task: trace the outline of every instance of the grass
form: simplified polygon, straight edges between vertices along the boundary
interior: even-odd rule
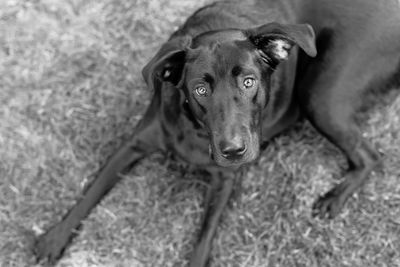
[[[141,117],[151,95],[140,76],[141,68],[186,16],[207,1],[132,0],[128,1],[107,0],[99,1],[3,0],[0,7],[0,170],[0,266],[36,266],[30,250],[34,235],[42,232],[58,220],[75,201],[83,187],[124,139],[130,136],[133,127]],[[400,169],[400,137],[400,98],[395,98],[389,106],[376,108],[369,117],[364,133],[384,154],[383,166],[372,175],[366,187],[349,201],[342,214],[332,221],[321,221],[310,217],[310,207],[321,192],[325,192],[341,179],[345,165],[344,157],[307,124],[300,124],[272,142],[258,162],[250,167],[224,214],[215,238],[212,253],[211,266],[308,266],[360,266],[400,266]],[[113,190],[85,221],[82,231],[67,251],[58,266],[184,266],[193,245],[202,214],[203,186],[191,175],[182,176],[181,172],[167,167],[169,162],[155,156],[137,167]]]

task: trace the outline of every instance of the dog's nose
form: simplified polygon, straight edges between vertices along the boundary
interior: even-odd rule
[[[237,140],[233,141],[221,141],[220,145],[220,149],[223,157],[228,159],[238,157],[243,155],[246,151],[246,147],[243,141],[244,140]]]

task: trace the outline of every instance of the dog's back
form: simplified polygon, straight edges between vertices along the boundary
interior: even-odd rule
[[[315,61],[330,61],[329,65],[337,64],[337,68],[343,68],[342,72],[346,72],[347,68],[353,70],[358,66],[362,66],[366,69],[360,76],[349,77],[345,79],[365,79],[368,86],[359,89],[364,93],[368,88],[376,91],[382,89],[390,83],[394,82],[398,85],[400,78],[400,0],[383,0],[371,1],[355,0],[351,1],[341,0],[332,1],[326,0],[305,0],[296,2],[299,16],[297,18],[299,22],[308,23],[314,28],[317,38],[317,49],[319,54]]]
[[[180,35],[186,35],[195,36],[203,32],[228,28],[246,28],[274,21],[281,23],[308,23],[313,27],[317,37],[317,47],[319,55],[325,54],[324,49],[333,46],[326,44],[328,37],[330,42],[335,42],[336,49],[341,49],[345,46],[351,47],[348,57],[349,61],[358,51],[374,60],[380,60],[379,55],[382,55],[381,59],[387,61],[385,65],[388,69],[383,72],[388,73],[393,73],[392,66],[399,64],[400,44],[400,0],[378,0],[374,1],[356,0],[349,1],[345,0],[285,0],[279,1],[263,0],[239,1],[235,0],[217,2],[204,7],[193,14],[179,30],[173,34],[171,38]],[[386,59],[384,55],[392,55]]]
[[[380,36],[384,38],[386,34],[396,34],[400,39],[400,30],[398,26],[400,23],[400,2],[397,0],[381,0],[373,1],[355,0],[351,1],[341,0],[329,1],[331,0],[283,0],[279,1],[263,0],[258,0],[242,1],[235,0],[231,1],[222,1],[213,3],[200,9],[193,14],[178,31],[176,34],[188,34],[194,36],[206,31],[228,28],[246,28],[274,21],[280,23],[307,23],[311,24],[317,33],[324,28],[334,28],[349,37],[354,36],[354,31],[365,31],[365,33],[374,33],[376,37]],[[346,25],[342,24],[346,21]]]

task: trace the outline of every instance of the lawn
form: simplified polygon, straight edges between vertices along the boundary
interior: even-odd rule
[[[31,251],[34,235],[41,233],[54,223],[72,206],[82,190],[117,147],[132,134],[132,129],[141,117],[153,93],[147,89],[141,76],[141,69],[167,38],[191,12],[208,1],[180,0],[171,1],[161,0],[85,0],[1,0],[0,8],[0,266],[36,266]],[[349,201],[342,213],[331,222],[311,218],[311,205],[316,198],[341,180],[346,164],[342,154],[306,123],[300,123],[271,142],[258,161],[250,167],[224,213],[213,244],[211,266],[276,267],[312,266],[353,267],[400,266],[400,98],[394,98],[388,105],[375,108],[367,119],[363,134],[383,153],[383,165],[371,175],[367,185]],[[172,162],[156,155],[134,168],[84,221],[82,231],[69,248],[58,266],[143,266],[148,267],[184,266],[193,247],[203,213],[202,198],[205,188],[200,178],[170,166]]]

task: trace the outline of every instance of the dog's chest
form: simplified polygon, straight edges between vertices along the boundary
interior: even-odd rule
[[[209,137],[206,131],[197,124],[183,111],[179,111],[173,115],[173,119],[164,119],[162,123],[162,128],[164,133],[165,141],[168,150],[173,153],[176,158],[187,163],[195,165],[206,165],[215,164],[210,157],[209,152]],[[171,116],[171,110],[164,110],[164,116]]]

